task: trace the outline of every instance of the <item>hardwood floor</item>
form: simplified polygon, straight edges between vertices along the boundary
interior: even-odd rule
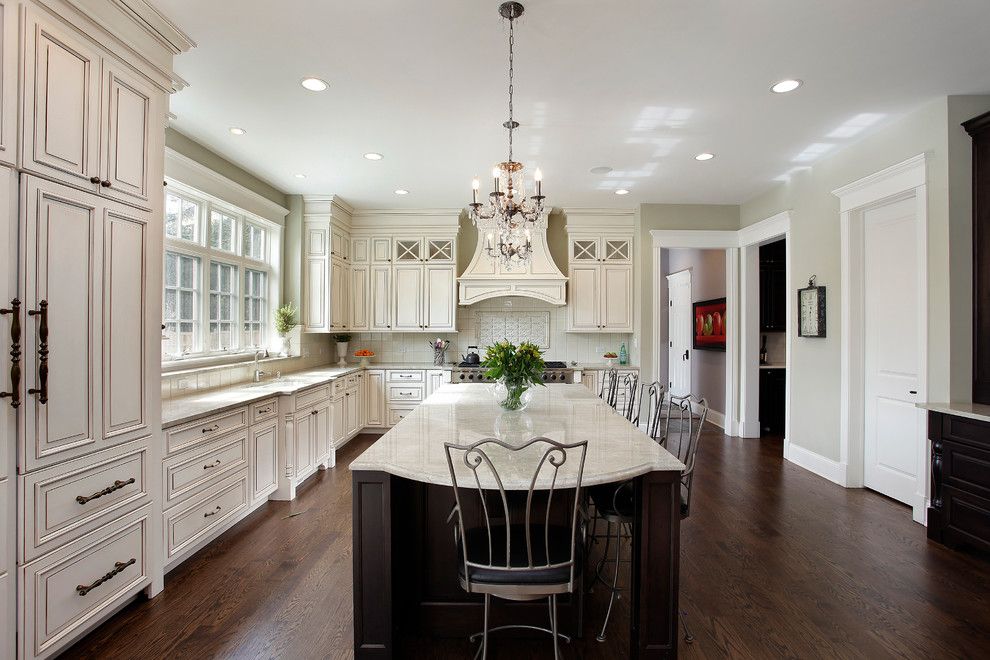
[[[714,431],[705,433],[698,455],[692,513],[682,526],[681,603],[697,641],[680,645],[681,658],[837,657],[842,658],[984,658],[990,648],[990,557],[954,551],[927,541],[924,528],[912,522],[909,508],[866,490],[845,490],[782,460],[781,441],[730,438]],[[351,506],[348,462],[376,438],[360,435],[339,453],[337,468],[312,478],[293,503],[271,502],[166,577],[166,590],[156,599],[132,604],[66,652],[63,658],[351,658]],[[564,658],[624,658],[628,611],[621,599],[605,644],[595,641],[607,593],[599,587],[589,599],[584,638],[563,647]],[[549,640],[492,638],[490,657],[520,660],[552,657]],[[464,640],[411,640],[405,656],[417,658],[470,658],[473,648]]]

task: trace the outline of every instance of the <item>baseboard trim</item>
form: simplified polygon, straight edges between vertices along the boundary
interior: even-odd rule
[[[741,421],[739,424],[740,437],[747,438],[757,438],[761,437],[760,423],[757,421]]]
[[[847,483],[847,466],[841,462],[835,461],[792,443],[785,437],[784,444],[784,458],[798,466],[820,476],[841,486],[846,487]]]
[[[723,413],[718,411],[713,410],[709,409],[707,417],[707,421],[723,429],[723,431],[726,431],[725,418]]]

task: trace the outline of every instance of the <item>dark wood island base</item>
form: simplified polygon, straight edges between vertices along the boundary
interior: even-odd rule
[[[456,577],[457,560],[451,524],[446,520],[454,500],[451,487],[425,483],[377,471],[352,471],[353,506],[354,652],[357,660],[393,658],[401,648],[404,633],[432,637],[466,637],[482,628],[482,599],[462,592]],[[629,658],[648,660],[677,657],[680,500],[678,471],[653,471],[636,478],[636,505],[631,572],[631,609]],[[492,626],[507,622],[545,624],[546,602],[500,602],[493,612]],[[561,602],[560,617],[564,630],[580,636],[580,599]]]

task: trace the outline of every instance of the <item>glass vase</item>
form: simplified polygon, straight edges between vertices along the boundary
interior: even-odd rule
[[[493,393],[496,403],[502,408],[509,411],[520,411],[525,409],[532,399],[533,395],[531,383],[525,382],[510,382],[503,379],[497,382],[493,389]]]

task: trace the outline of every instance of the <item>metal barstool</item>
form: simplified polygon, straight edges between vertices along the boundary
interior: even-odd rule
[[[444,443],[456,503],[448,519],[458,516],[455,537],[462,559],[458,567],[460,583],[465,592],[484,594],[484,620],[482,632],[471,636],[471,641],[483,640],[475,657],[487,658],[488,633],[513,628],[522,628],[549,633],[554,640],[554,659],[560,658],[558,638],[571,639],[557,632],[557,595],[574,593],[584,563],[580,554],[583,544],[577,540],[580,493],[588,441],[564,444],[540,436],[520,445],[512,445],[492,437],[466,446]],[[492,596],[512,601],[529,601],[548,598],[550,629],[525,625],[504,625],[489,630],[489,616]],[[531,463],[534,471],[526,493],[522,515],[515,516],[493,458],[499,461],[513,462],[514,468]],[[568,525],[551,524],[551,507],[561,467],[575,478],[574,502]],[[462,491],[468,492],[477,489],[479,508],[466,510]],[[484,520],[483,527],[466,527],[464,518]],[[545,499],[545,510],[541,513],[536,501]],[[534,496],[535,492],[546,493],[546,497]]]
[[[631,372],[624,375],[621,380],[621,391],[623,395],[623,408],[620,412],[627,420],[632,421],[634,416],[638,416],[637,403],[637,395],[639,392],[639,373]]]
[[[680,503],[680,515],[683,520],[689,514],[695,459],[702,429],[707,418],[709,407],[706,399],[693,396],[668,396],[665,407],[661,384],[653,383],[650,387],[650,417],[647,422],[648,433],[686,466],[681,474]],[[617,587],[622,542],[624,538],[630,538],[634,511],[633,481],[628,481],[617,485],[609,484],[589,488],[589,494],[597,515],[608,523],[605,551],[596,569],[595,579],[609,587],[611,592],[608,606],[601,630],[596,639],[603,642],[606,638],[606,629],[614,603],[620,596],[622,590]],[[615,531],[614,538],[616,545],[613,574],[611,584],[602,577],[602,572],[609,558],[613,527]],[[681,610],[680,615],[685,634],[685,641],[690,644],[694,639],[685,622],[686,611]]]
[[[617,369],[611,368],[602,373],[602,382],[600,390],[599,397],[605,401],[607,405],[615,409],[617,402],[618,382],[619,382]]]

